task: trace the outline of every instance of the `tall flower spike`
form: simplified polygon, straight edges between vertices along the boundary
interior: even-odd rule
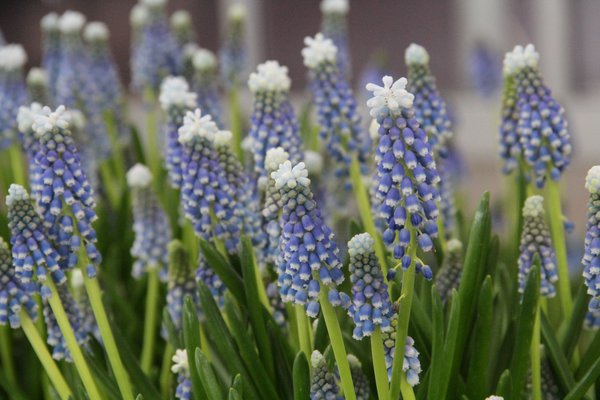
[[[402,78],[394,82],[392,77],[386,75],[383,79],[383,87],[370,83],[366,87],[374,96],[366,102],[370,109],[370,114],[379,124],[379,142],[376,152],[377,174],[377,202],[380,206],[378,216],[384,220],[385,228],[383,239],[386,245],[393,248],[393,254],[396,259],[401,260],[402,268],[407,269],[413,261],[407,251],[412,236],[416,233],[416,242],[425,253],[433,250],[432,238],[437,236],[437,221],[438,213],[437,204],[440,198],[436,186],[440,181],[432,149],[425,132],[420,126],[412,106],[414,96],[406,90],[407,79]],[[427,279],[432,279],[432,270],[417,258],[415,266]]]
[[[178,383],[176,390],[175,397],[181,400],[188,400],[191,398],[192,384],[189,369],[188,358],[186,349],[177,349],[172,358],[173,364],[170,370],[177,375]]]
[[[82,316],[82,322],[83,330],[92,335],[101,343],[102,339],[99,328],[97,324],[85,286],[83,274],[80,269],[74,269],[71,273],[70,283],[73,294],[73,297],[77,306],[81,310]]]
[[[278,283],[283,301],[304,305],[308,316],[314,318],[319,314],[318,296],[321,290],[327,290],[328,298],[332,305],[348,308],[350,300],[347,295],[337,290],[337,286],[343,282],[344,278],[338,254],[339,250],[334,240],[334,234],[324,221],[310,189],[310,180],[305,165],[301,162],[295,166],[288,160],[279,166],[278,170],[271,174],[284,204],[280,221],[281,233],[279,240],[278,273]]]
[[[61,267],[70,269],[78,263],[80,245],[84,248],[90,263],[85,269],[89,277],[95,277],[96,267],[101,263],[101,257],[95,245],[97,238],[92,223],[97,219],[92,188],[82,166],[80,157],[71,134],[68,115],[64,106],[60,106],[54,111],[45,106],[34,118],[33,129],[40,145],[34,161],[40,166],[41,181],[40,195],[37,201],[39,211],[50,240],[54,242],[61,259]]]
[[[66,283],[66,276],[59,264],[59,256],[45,234],[42,220],[36,210],[35,205],[25,189],[21,185],[12,184],[9,189],[6,201],[8,212],[9,229],[11,230],[11,240],[13,261],[15,268],[15,278],[30,292],[35,292],[39,288],[33,282],[41,284],[40,291],[43,298],[51,294],[50,289],[44,285],[48,274],[58,286]]]
[[[391,329],[390,322],[394,312],[388,293],[388,287],[385,281],[377,258],[374,252],[374,241],[370,234],[364,233],[354,236],[348,243],[348,251],[350,258],[350,279],[352,283],[352,303],[349,309],[349,313],[355,324],[353,338],[359,340],[372,334],[376,327],[380,327],[381,331],[387,331]]]
[[[489,98],[496,94],[501,84],[501,78],[502,76],[499,56],[491,46],[484,42],[477,42],[470,51],[469,70],[474,89],[484,98]]]
[[[334,172],[336,181],[340,179],[349,189],[349,168],[354,154],[361,163],[366,162],[369,151],[369,138],[367,133],[362,129],[355,99],[349,83],[340,71],[336,63],[338,56],[338,50],[332,41],[319,33],[313,38],[308,36],[304,40],[305,46],[302,51],[305,66],[309,69],[309,83],[315,104],[320,132],[320,136],[326,143],[327,148],[334,162]],[[344,198],[349,197],[342,193]]]
[[[462,275],[463,261],[463,246],[461,241],[457,239],[452,239],[447,242],[443,263],[438,273],[435,278],[436,287],[443,302],[450,298],[453,289],[458,289]]]
[[[584,254],[582,260],[584,267],[583,275],[585,283],[588,289],[586,292],[592,296],[589,305],[589,311],[595,315],[600,314],[600,166],[594,166],[588,172],[586,177],[585,186],[590,193],[588,202],[587,221]]]
[[[268,242],[265,248],[265,260],[267,263],[276,264],[279,253],[279,239],[281,232],[281,227],[279,221],[279,216],[283,206],[283,199],[275,185],[275,181],[270,175],[277,170],[279,166],[289,159],[289,154],[281,147],[277,147],[268,150],[265,159],[265,165],[268,175],[267,183],[262,184],[259,180],[259,186],[263,186],[265,191],[264,202],[262,212],[263,221],[262,226],[268,237]]]
[[[421,367],[419,359],[418,360],[419,353],[414,346],[414,341],[411,336],[407,336],[404,355],[402,370],[406,375],[408,384],[413,387],[419,384],[419,375],[421,371]],[[391,378],[396,339],[397,321],[397,315],[395,315],[391,322],[392,329],[382,333],[383,344],[388,377],[390,380]]]
[[[169,268],[169,275],[166,301],[169,314],[174,324],[177,329],[182,329],[183,325],[182,315],[185,297],[189,295],[197,306],[199,305],[197,285],[195,279],[195,275],[190,263],[189,254],[180,241],[175,240],[168,244]]]
[[[12,143],[16,133],[16,120],[18,108],[27,103],[27,95],[23,73],[23,67],[27,60],[26,53],[21,45],[11,44],[0,47],[0,149],[7,147]]]
[[[152,174],[148,168],[141,164],[136,164],[127,172],[127,182],[132,192],[135,240],[130,253],[136,258],[133,266],[132,275],[138,279],[146,272],[151,269],[158,269],[162,279],[166,280],[168,258],[167,247],[172,238],[171,228],[167,215],[158,200],[151,184]]]
[[[254,102],[250,135],[254,159],[254,166],[258,179],[264,181],[269,176],[265,166],[265,158],[268,151],[273,148],[282,147],[288,154],[290,159],[294,164],[302,159],[301,140],[299,130],[299,125],[289,100],[289,91],[291,84],[287,67],[281,65],[276,61],[268,61],[257,66],[257,71],[250,74],[248,85],[254,97]]]
[[[193,91],[197,94],[197,101],[199,108],[203,110],[208,114],[212,116],[217,125],[221,126],[222,116],[222,111],[220,103],[218,84],[217,58],[211,51],[203,48],[197,48],[193,54],[192,59],[193,70],[192,87]]]
[[[37,318],[37,303],[30,296],[27,289],[24,286],[15,276],[15,268],[12,261],[11,252],[6,242],[0,236],[0,326],[4,326],[8,323],[13,329],[19,328],[21,324],[19,313],[23,309],[34,322]]]
[[[182,156],[182,145],[179,141],[178,129],[182,125],[185,114],[196,107],[196,95],[191,91],[187,82],[183,77],[167,77],[162,81],[160,92],[159,101],[163,110],[168,115],[164,126],[166,143],[165,150],[165,163],[169,176],[169,181],[174,188],[178,188],[181,186],[182,174],[181,168]]]
[[[219,62],[221,78],[226,87],[234,87],[240,84],[246,68],[246,50],[244,41],[246,17],[246,8],[239,2],[234,2],[229,7],[227,14],[227,20],[224,40],[219,53]]]
[[[59,22],[59,18],[57,14],[53,12],[46,15],[41,19],[40,24],[42,35],[42,57],[41,66],[47,71],[48,75],[49,90],[51,98],[55,100],[57,91],[56,84],[58,82],[59,68],[61,53]]]
[[[541,263],[541,294],[547,297],[552,297],[556,294],[556,290],[553,284],[558,280],[556,265],[556,258],[550,236],[550,232],[545,219],[545,212],[543,206],[543,197],[536,195],[527,198],[524,205],[523,210],[524,225],[521,236],[518,279],[519,277],[519,292],[523,293],[526,283],[528,275],[533,265],[535,255],[538,255]]]
[[[358,358],[352,354],[348,354],[348,361],[350,368],[356,396],[356,400],[366,400],[370,399],[370,383],[368,379],[364,373],[362,369],[362,365]]]
[[[35,136],[33,129],[33,124],[35,116],[42,111],[42,105],[35,102],[28,106],[21,106],[18,111],[17,118],[17,125],[22,148],[27,157],[28,171],[32,197],[37,200],[41,192],[41,166],[35,162],[35,157],[39,149],[39,142]]]
[[[324,35],[332,40],[338,50],[336,62],[338,67],[342,74],[346,79],[350,79],[351,73],[351,58],[349,52],[347,17],[349,9],[349,0],[321,0],[320,9],[322,14],[321,31]]]
[[[524,48],[520,46],[516,46],[513,51],[507,54],[504,61],[505,76],[513,76],[516,93],[516,112],[518,116],[516,131],[523,158],[530,170],[530,177],[535,180],[537,187],[542,188],[547,177],[555,181],[558,180],[570,162],[572,148],[564,109],[560,105],[553,97],[551,91],[544,83],[538,65],[539,56],[533,45],[529,44]]]
[[[187,44],[196,42],[196,36],[193,25],[191,15],[187,10],[177,10],[171,15],[170,20],[170,24],[171,30],[176,41],[181,50]]]
[[[328,400],[337,398],[339,390],[333,373],[328,370],[328,366],[326,361],[322,354],[317,350],[314,350],[311,356],[311,374],[310,397],[311,400]]]
[[[41,104],[49,104],[50,102],[49,84],[47,71],[41,68],[35,67],[30,69],[27,75],[26,80],[26,84],[29,97],[32,101],[37,102]]]
[[[266,286],[266,292],[272,311],[273,318],[280,328],[284,329],[287,325],[286,318],[286,311],[284,303],[282,302],[276,282],[269,282]]]
[[[133,86],[137,91],[150,90],[157,92],[160,84],[166,76],[179,74],[182,62],[180,50],[170,30],[165,12],[166,0],[140,0],[136,14],[132,14],[132,21],[134,25],[134,32],[132,46],[131,69]]]

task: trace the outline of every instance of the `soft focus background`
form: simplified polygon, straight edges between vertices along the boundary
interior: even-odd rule
[[[507,185],[501,174],[497,151],[497,128],[499,117],[499,90],[484,95],[478,88],[475,69],[489,67],[481,64],[484,55],[492,60],[491,68],[500,71],[503,54],[517,44],[534,43],[541,55],[541,69],[546,81],[567,110],[575,149],[573,164],[565,175],[567,216],[576,222],[579,234],[584,228],[586,197],[583,185],[585,173],[590,166],[600,161],[600,54],[598,40],[600,36],[600,1],[592,0],[352,0],[348,18],[354,82],[357,95],[361,93],[365,73],[377,65],[376,77],[385,72],[397,77],[406,74],[403,58],[404,49],[413,41],[425,46],[431,55],[431,67],[455,120],[455,143],[464,156],[468,172],[463,185],[471,206],[484,190],[491,190],[493,199],[498,200]],[[318,32],[321,20],[318,0],[244,0],[249,11],[247,29],[250,68],[267,59],[276,59],[289,67],[295,96],[299,103],[308,98],[305,89],[305,70],[300,52],[303,38]],[[135,0],[0,0],[0,27],[8,42],[23,43],[29,57],[29,65],[38,65],[40,60],[40,17],[51,11],[61,12],[69,8],[81,11],[90,20],[104,21],[110,27],[113,52],[118,61],[124,82],[129,82],[129,12]],[[192,14],[200,45],[217,51],[228,0],[169,0],[169,12],[183,8],[189,10]]]

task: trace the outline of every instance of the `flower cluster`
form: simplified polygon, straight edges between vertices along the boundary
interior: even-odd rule
[[[267,234],[267,244],[265,248],[265,261],[271,263],[276,263],[278,256],[278,248],[281,229],[279,222],[279,215],[283,205],[283,199],[275,185],[275,181],[270,175],[277,170],[279,166],[289,159],[288,153],[281,147],[277,147],[268,150],[265,159],[265,167],[268,174],[268,182],[265,189],[264,202],[262,212],[263,221],[262,225],[264,230]]]
[[[414,341],[412,337],[407,336],[406,340],[403,363],[402,370],[406,375],[407,382],[413,387],[419,384],[419,375],[421,371],[421,367],[419,359],[418,360],[419,353],[414,346]],[[391,322],[391,330],[382,333],[383,344],[388,377],[388,379],[391,379],[394,356],[396,342],[397,316],[394,316]]]
[[[152,174],[146,166],[137,163],[127,172],[127,181],[132,193],[135,240],[130,253],[136,258],[133,266],[132,273],[134,277],[139,279],[143,274],[151,269],[158,269],[164,279],[166,276],[166,266],[168,262],[167,246],[172,237],[171,229],[168,218],[152,188]]]
[[[475,44],[470,53],[469,72],[474,87],[482,97],[488,98],[496,94],[501,84],[502,73],[499,61],[499,55],[490,47],[486,43],[480,42]]]
[[[368,101],[371,116],[379,123],[379,143],[376,151],[377,173],[377,188],[376,199],[379,206],[379,217],[385,221],[385,229],[383,239],[386,245],[393,248],[394,257],[400,260],[403,268],[408,268],[413,260],[406,250],[414,235],[419,246],[425,253],[433,250],[432,238],[437,236],[437,220],[438,214],[437,203],[440,197],[436,187],[440,180],[436,167],[432,149],[425,132],[420,126],[412,107],[414,96],[406,90],[406,79],[402,78],[394,82],[392,77],[387,76],[383,78],[383,87],[371,83],[366,86],[373,93],[373,97]],[[416,268],[428,279],[432,278],[431,268],[417,259]]]
[[[189,295],[197,306],[199,302],[198,299],[197,285],[195,281],[195,274],[191,267],[188,253],[185,249],[180,241],[175,240],[168,244],[169,268],[169,275],[166,301],[168,310],[170,317],[176,328],[181,329],[183,326],[182,313],[185,297]]]
[[[197,48],[193,54],[192,59],[193,70],[192,85],[192,89],[197,95],[197,102],[200,109],[204,110],[204,112],[212,116],[217,125],[221,126],[222,116],[222,112],[220,103],[218,85],[217,57],[211,51],[203,48]]]
[[[443,263],[438,273],[435,278],[436,287],[443,302],[445,302],[449,299],[451,294],[454,289],[458,289],[462,275],[463,261],[463,246],[461,241],[457,239],[452,239],[447,242]]]
[[[56,85],[58,81],[60,59],[61,57],[61,49],[59,23],[59,16],[55,13],[49,13],[42,18],[40,22],[40,26],[42,34],[42,60],[41,64],[44,70],[47,71],[50,97],[54,99],[56,98],[57,90]]]
[[[336,399],[339,391],[334,374],[328,370],[328,366],[326,361],[322,354],[317,350],[314,350],[311,356],[311,373],[310,396],[310,400],[325,400]]]
[[[176,390],[175,397],[181,400],[187,400],[191,398],[192,385],[189,368],[187,350],[185,349],[177,349],[172,358],[173,364],[170,370],[178,376],[178,384]]]
[[[34,102],[29,107],[25,106],[20,106],[17,115],[17,126],[22,149],[27,156],[29,177],[29,181],[31,189],[31,196],[38,200],[41,191],[41,177],[40,166],[35,161],[35,157],[39,149],[39,143],[35,136],[33,128],[34,117],[40,113],[42,109],[42,105],[38,103]]]
[[[237,2],[230,5],[227,14],[227,22],[225,34],[225,39],[219,52],[219,61],[221,78],[225,85],[229,87],[234,87],[240,84],[244,72],[246,60],[246,52],[244,40],[244,36],[246,16],[246,10],[242,4]]]
[[[588,289],[587,291],[592,297],[589,304],[589,311],[597,315],[600,311],[600,166],[594,166],[589,171],[586,177],[585,186],[589,193],[586,231],[584,255],[582,259],[582,263],[584,267],[583,275],[585,283]]]
[[[27,95],[23,73],[23,68],[27,60],[26,53],[21,45],[10,44],[0,47],[0,150],[10,145],[14,137],[16,129],[16,119],[18,108],[27,103]]]
[[[347,357],[350,369],[355,392],[357,400],[366,400],[370,399],[370,395],[371,393],[369,381],[365,375],[362,369],[362,365],[358,358],[352,354],[348,354]]]
[[[338,67],[343,76],[349,80],[351,73],[351,60],[348,41],[347,24],[346,18],[349,10],[349,0],[322,0],[320,6],[322,16],[321,31],[326,37],[331,39],[338,50],[336,61]]]
[[[186,44],[195,43],[196,39],[196,35],[194,31],[191,15],[187,10],[177,10],[171,15],[170,20],[170,24],[171,30],[176,41],[181,50]]]
[[[27,90],[29,97],[33,102],[37,102],[41,104],[49,104],[50,102],[49,84],[47,71],[41,68],[34,67],[29,70],[26,78],[26,82]]]
[[[556,294],[556,290],[553,285],[558,279],[556,267],[556,258],[550,236],[550,232],[545,219],[545,213],[543,205],[543,196],[535,195],[526,199],[522,212],[524,220],[520,246],[520,253],[518,262],[519,266],[519,293],[524,291],[528,275],[533,265],[534,259],[536,255],[539,257],[541,265],[541,294],[547,297],[552,297]]]
[[[368,232],[354,236],[348,243],[348,251],[350,258],[350,279],[352,283],[352,303],[349,309],[349,314],[353,319],[355,326],[353,337],[358,340],[371,335],[378,326],[382,331],[391,330],[390,321],[394,311],[388,293],[388,287],[384,280],[378,260],[374,252],[374,240]]]

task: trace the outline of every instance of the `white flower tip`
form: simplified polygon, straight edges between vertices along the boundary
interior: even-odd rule
[[[585,183],[585,187],[591,194],[595,194],[600,193],[600,165],[597,165],[590,168],[586,176]]]
[[[379,128],[380,126],[376,119],[372,119],[369,128],[370,139],[374,140],[378,139],[379,135]]]
[[[182,48],[182,53],[184,61],[187,62],[191,61],[193,64],[193,58],[195,54],[198,49],[199,48],[197,44],[192,42],[188,42],[190,43],[185,43]]]
[[[79,289],[83,287],[84,285],[84,278],[82,272],[79,268],[74,268],[71,274],[71,285],[73,289]]]
[[[348,243],[348,252],[351,257],[358,255],[362,255],[374,252],[374,240],[369,233],[362,233],[356,235],[352,237]]]
[[[80,32],[84,25],[86,21],[85,17],[82,13],[72,10],[68,10],[60,17],[59,22],[59,28],[61,32],[67,34],[72,33],[76,33]]]
[[[276,171],[279,167],[282,164],[289,159],[289,154],[281,147],[275,147],[277,148],[272,148],[267,151],[265,158],[265,166],[269,172]]]
[[[484,400],[504,400],[504,397],[495,395],[493,395],[488,397]]]
[[[511,52],[506,53],[503,64],[503,71],[505,75],[511,75],[516,73],[526,67],[531,67],[536,68],[539,63],[539,53],[535,49],[534,44],[529,44],[524,47],[520,45],[515,46]]]
[[[194,53],[192,61],[194,68],[200,71],[212,70],[212,69],[216,68],[217,63],[217,59],[214,53],[208,49],[202,48],[197,48]]]
[[[0,47],[0,69],[7,71],[12,71],[20,69],[24,66],[27,61],[27,56],[25,51],[22,45],[18,44],[10,44]]]
[[[321,33],[317,33],[314,38],[312,37],[305,37],[304,42],[305,46],[302,50],[302,54],[305,66],[309,68],[316,68],[320,65],[327,62],[334,63],[336,59],[337,52],[337,48],[331,39],[327,38]]]
[[[313,368],[316,368],[324,362],[324,358],[322,354],[317,350],[314,350],[311,356],[311,364]]]
[[[157,9],[161,8],[165,6],[167,2],[167,0],[140,0],[139,4],[140,4],[151,9]]]
[[[27,132],[31,130],[34,122],[34,118],[42,109],[42,105],[34,101],[30,106],[20,106],[17,113],[17,125],[19,132],[23,133]]]
[[[216,132],[216,133],[213,140],[215,146],[217,147],[228,146],[231,144],[232,138],[232,132],[227,130],[220,130]]]
[[[447,243],[447,251],[451,253],[457,253],[462,252],[463,248],[463,244],[462,243],[459,239],[453,238],[454,239],[450,239]]]
[[[6,204],[9,208],[11,206],[16,202],[30,199],[29,198],[29,194],[23,186],[16,184],[11,184],[8,190],[8,194],[6,197]]]
[[[137,27],[144,25],[148,21],[149,15],[147,7],[141,4],[137,4],[131,9],[130,16],[130,22],[132,26]]]
[[[349,0],[322,0],[320,4],[320,9],[323,14],[347,14],[349,10]]]
[[[244,5],[239,2],[235,3],[231,4],[228,9],[228,18],[233,21],[240,21],[246,18],[246,9]]]
[[[250,74],[248,81],[249,90],[254,93],[266,91],[288,91],[291,85],[291,81],[288,75],[288,68],[279,64],[277,61],[270,60],[258,65],[257,71]]]
[[[178,141],[183,144],[191,142],[196,137],[205,138],[212,142],[219,130],[216,124],[210,115],[202,115],[201,111],[198,107],[194,112],[190,111],[184,116],[183,125],[178,130]]]
[[[51,131],[56,128],[65,130],[69,128],[70,120],[69,116],[64,105],[60,105],[54,112],[47,106],[43,107],[34,117],[34,121],[32,125],[33,131],[39,136]]]
[[[100,41],[104,41],[108,40],[109,36],[109,32],[108,28],[106,24],[102,22],[94,21],[96,22],[91,22],[87,24],[84,30],[83,35],[84,39],[89,42]]]
[[[129,187],[134,188],[144,188],[149,186],[152,181],[152,174],[149,168],[142,164],[138,163],[129,169],[126,175],[126,179]]]
[[[27,85],[39,85],[46,86],[48,82],[47,72],[42,68],[34,67],[30,69],[26,78]]]
[[[387,108],[391,111],[400,109],[401,108],[409,108],[413,106],[414,95],[406,90],[407,79],[403,77],[394,82],[393,78],[389,76],[382,77],[383,87],[372,83],[366,84],[366,89],[372,92],[373,96],[367,101],[367,105],[370,109],[370,114],[373,118],[377,118],[378,114],[385,108]]]
[[[533,195],[528,197],[525,201],[523,208],[523,217],[536,217],[540,216],[544,214],[544,205],[543,207],[544,199],[541,195]]]
[[[321,174],[323,169],[323,158],[319,152],[314,151],[310,150],[306,150],[304,153],[304,161],[307,167],[309,175],[313,176]]]
[[[310,179],[308,177],[308,172],[303,161],[292,167],[291,161],[288,160],[281,164],[280,164],[277,170],[271,173],[271,177],[275,180],[275,186],[278,190],[285,187],[292,189],[301,186],[307,187],[310,183]]]
[[[172,357],[173,364],[170,370],[174,373],[181,373],[185,372],[189,370],[188,357],[186,349],[177,349],[175,353]]]
[[[163,110],[167,111],[173,107],[192,108],[196,106],[196,94],[190,91],[187,81],[182,77],[178,77],[168,76],[162,81],[160,89],[159,101]]]
[[[361,363],[358,358],[354,355],[352,354],[348,354],[347,357],[350,367],[360,368],[361,367]],[[314,320],[317,321],[319,320]]]
[[[57,13],[52,12],[50,13],[45,15],[40,21],[40,25],[42,29],[42,30],[46,31],[53,30],[57,30],[58,28],[59,21],[59,17]]]
[[[80,110],[76,109],[70,109],[65,111],[65,116],[69,122],[69,126],[70,126],[77,130],[83,130],[86,124],[86,118],[84,114]]]
[[[407,48],[405,52],[405,62],[407,65],[414,64],[427,64],[429,61],[429,55],[427,51],[424,47],[414,43],[411,43]]]
[[[186,10],[177,10],[172,14],[170,18],[170,25],[176,28],[180,28],[190,26],[192,22],[191,18],[191,14]]]

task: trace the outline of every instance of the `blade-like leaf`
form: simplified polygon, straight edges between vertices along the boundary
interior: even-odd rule
[[[222,389],[209,361],[199,348],[196,348],[195,355],[195,362],[197,370],[208,400],[222,400],[224,396],[223,395]]]
[[[196,400],[206,398],[206,393],[203,386],[202,381],[198,373],[198,367],[196,364],[196,357],[193,356],[200,347],[200,328],[197,313],[197,309],[192,299],[189,295],[184,298],[183,325],[183,334],[184,342],[188,357],[190,376],[192,383],[192,392]]]
[[[436,388],[438,381],[440,383],[444,357],[443,351],[444,337],[444,319],[442,302],[437,288],[434,285],[431,290],[433,316],[432,339],[432,353],[431,366],[429,370],[429,384],[427,393],[430,399],[438,399],[439,395]]]
[[[588,310],[588,303],[589,299],[587,293],[587,287],[582,283],[579,288],[574,304],[572,312],[570,316],[564,320],[558,335],[561,346],[567,358],[570,359],[577,345],[582,329],[584,319]]]
[[[575,400],[583,398],[588,389],[600,378],[600,359],[597,359],[596,361],[577,384],[573,388],[567,395],[564,400]]]
[[[213,245],[201,239],[200,238],[199,243],[200,249],[204,255],[212,269],[214,270],[230,292],[235,296],[237,301],[243,304],[245,300],[244,289],[244,284],[240,276],[233,267]]]
[[[540,320],[542,340],[545,346],[548,357],[563,393],[568,393],[572,388],[576,384],[569,366],[569,363],[561,349],[555,336],[554,331],[548,319],[544,313],[541,313],[541,317]]]
[[[304,353],[300,351],[297,355],[293,367],[293,384],[294,400],[304,400],[309,398],[310,390],[310,370],[308,362],[307,357]]]
[[[506,399],[510,398],[512,390],[512,383],[511,375],[509,370],[505,370],[501,375],[497,387],[497,394],[502,397]]]

